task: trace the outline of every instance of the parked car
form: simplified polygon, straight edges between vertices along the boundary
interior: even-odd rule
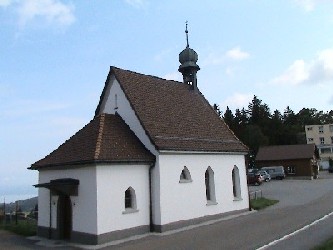
[[[253,168],[249,168],[248,171],[248,173],[254,173],[258,172],[259,169]]]
[[[248,184],[257,185],[261,185],[264,180],[263,176],[261,174],[257,173],[256,173],[250,172],[252,173],[248,173],[247,178],[247,180]]]
[[[266,173],[268,172],[264,170],[260,170],[257,172],[263,176],[264,181],[268,182],[272,179],[271,178],[270,174]]]
[[[265,171],[270,175],[272,179],[279,179],[281,180],[285,178],[285,176],[284,167],[282,166],[271,166],[267,167],[263,167],[260,169]]]
[[[333,166],[329,166],[328,171],[329,173],[333,173]]]

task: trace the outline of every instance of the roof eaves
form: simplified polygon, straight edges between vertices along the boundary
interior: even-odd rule
[[[61,167],[76,166],[80,165],[97,164],[152,164],[156,161],[154,160],[133,159],[131,160],[94,160],[78,161],[72,162],[60,163],[41,165],[37,165],[33,164],[27,169],[31,170],[35,170],[46,169],[56,167]]]
[[[217,150],[209,149],[211,150],[203,149],[182,149],[180,148],[178,149],[166,147],[158,151],[161,153],[172,154],[183,154],[181,153],[188,154],[224,154],[247,155],[248,153],[248,151],[242,150]]]

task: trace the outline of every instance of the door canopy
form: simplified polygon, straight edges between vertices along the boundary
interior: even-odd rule
[[[40,188],[41,187],[49,189],[53,194],[58,195],[78,196],[78,190],[79,180],[70,178],[62,178],[60,179],[54,179],[47,183],[43,183],[34,185],[36,188]]]

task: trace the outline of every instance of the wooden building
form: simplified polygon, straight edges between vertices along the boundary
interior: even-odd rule
[[[283,166],[287,177],[294,178],[316,179],[318,177],[319,167],[318,160],[319,162],[319,153],[317,147],[313,144],[301,144],[297,145],[280,145],[268,146],[260,147],[258,153],[256,157],[256,165],[258,168],[270,166]]]

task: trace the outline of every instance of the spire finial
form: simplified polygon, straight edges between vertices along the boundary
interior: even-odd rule
[[[186,30],[185,31],[186,35],[187,47],[189,47],[188,34],[188,28],[187,30],[188,25],[188,21],[184,22],[186,23]]]

